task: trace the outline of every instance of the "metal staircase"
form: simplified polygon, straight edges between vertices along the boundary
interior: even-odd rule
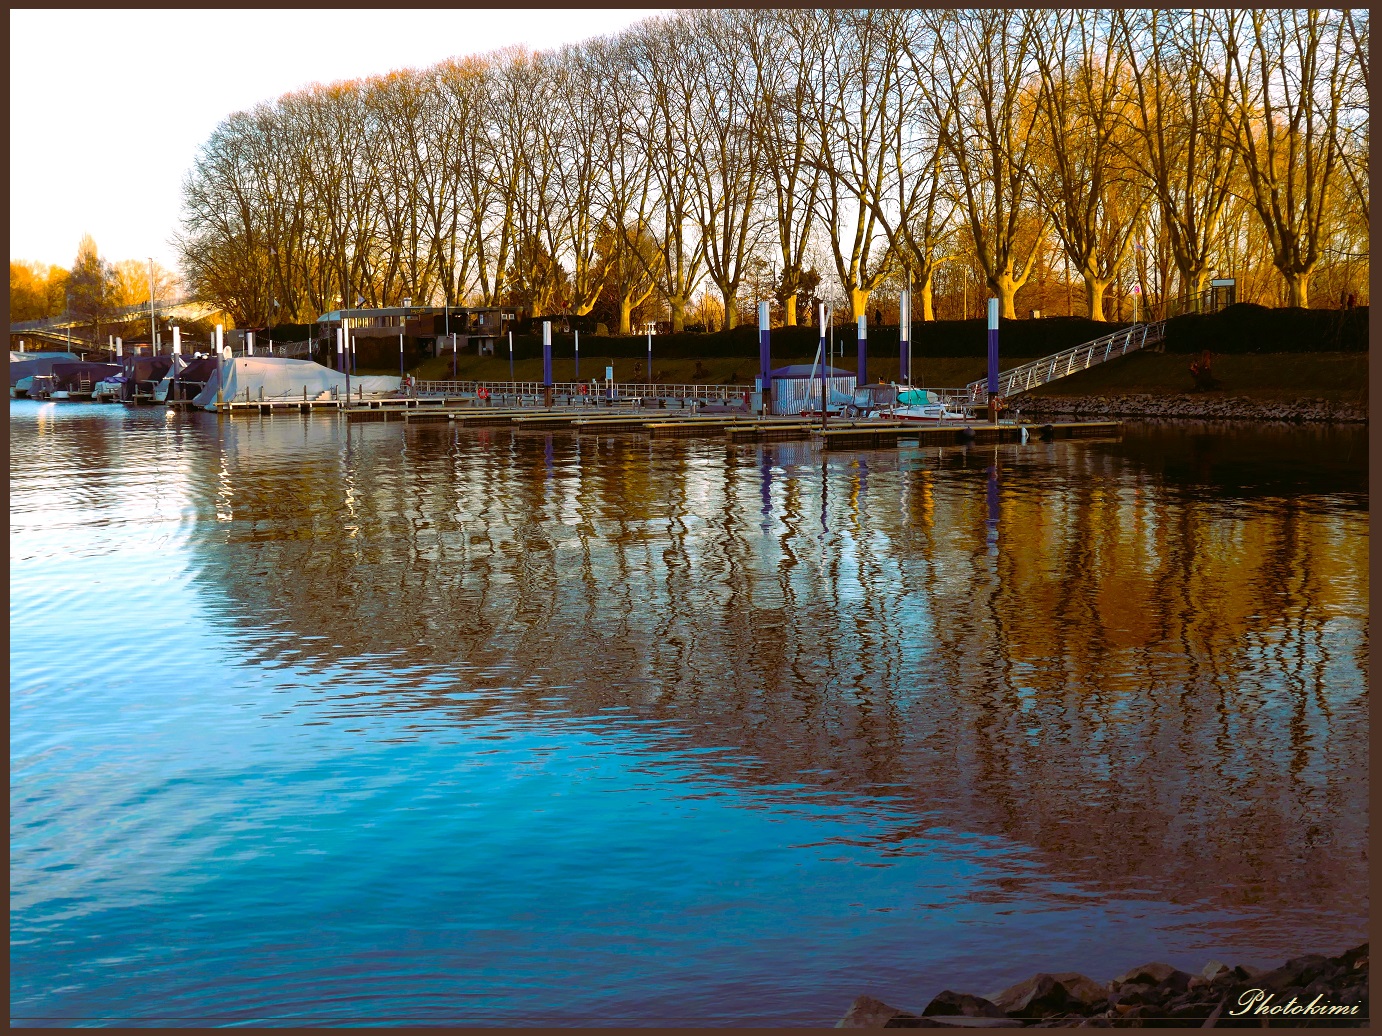
[[[1164,340],[1166,321],[1135,324],[1111,334],[1005,371],[1000,374],[998,395],[1008,398],[1124,355],[1160,344]],[[971,403],[987,404],[987,381],[984,377],[965,386]]]

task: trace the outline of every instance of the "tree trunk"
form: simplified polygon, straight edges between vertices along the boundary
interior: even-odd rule
[[[1308,290],[1310,271],[1293,271],[1289,272],[1283,271],[1289,292],[1290,306],[1300,308],[1308,308]]]
[[[866,316],[869,298],[871,294],[870,290],[851,287],[850,291],[851,319],[857,322],[858,316]]]
[[[1089,272],[1082,273],[1086,288],[1088,305],[1088,318],[1093,321],[1103,322],[1107,319],[1104,314],[1103,301],[1105,292],[1110,282],[1106,279],[1102,279]]]
[[[785,300],[784,307],[784,320],[785,326],[792,327],[797,326],[797,313],[798,297],[797,293],[794,293]]]
[[[619,317],[619,335],[631,335],[631,312],[633,305],[630,296],[624,296],[620,298]]]
[[[922,304],[922,321],[929,322],[935,320],[933,298],[933,276],[929,275],[920,287],[920,296]]]
[[[1017,287],[1011,274],[1005,272],[996,277],[989,278],[988,283],[1000,301],[1000,318],[1005,319],[1016,319],[1015,306],[1015,295]],[[986,309],[982,317],[987,318]]]
[[[737,308],[737,292],[727,289],[723,286],[719,286],[721,290],[724,303],[724,330],[732,330],[739,325],[739,316]]]
[[[671,329],[672,333],[681,333],[684,329],[686,298],[681,295],[668,295],[670,313]]]

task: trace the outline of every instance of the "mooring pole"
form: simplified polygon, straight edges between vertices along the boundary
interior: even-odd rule
[[[510,376],[511,384],[514,380],[514,368],[513,345],[513,333],[510,329],[508,333],[508,344],[510,372]]]
[[[899,383],[911,387],[911,349],[910,336],[911,300],[910,273],[908,279],[908,286],[902,293],[900,302],[899,325]]]
[[[452,338],[453,364],[453,380],[455,380],[457,376],[457,337],[455,333],[451,333],[450,336]]]
[[[344,372],[344,362],[343,327],[338,327],[336,339],[336,356],[335,369],[339,372]]]
[[[857,319],[857,385],[861,387],[867,383],[867,318],[865,314],[860,314]]]
[[[575,349],[574,353],[575,359],[575,368],[573,380],[580,381],[579,362],[579,331],[577,328],[574,332]]]
[[[647,381],[650,386],[653,382],[652,359],[652,332],[649,330],[647,338]]]
[[[172,383],[174,400],[178,399],[179,375],[178,365],[181,354],[181,348],[180,327],[175,325],[172,329],[172,351],[173,359],[172,363],[173,375]]]
[[[759,310],[759,413],[763,413],[770,409],[770,400],[773,396],[773,331],[771,333],[770,310],[766,301],[760,301]]]
[[[988,301],[988,356],[987,379],[988,407],[990,422],[997,424],[999,379],[999,300],[991,297]]]
[[[821,376],[820,380],[822,416],[822,427],[825,428],[825,419],[827,404],[827,372],[829,365],[826,353],[826,308],[825,303],[819,302],[817,307],[818,311],[819,334],[818,353],[821,359]]]
[[[552,407],[552,356],[551,321],[543,321],[542,325],[544,406],[548,408]]]
[[[343,326],[341,330],[341,340],[344,351],[344,360],[343,367],[346,378],[346,404],[349,405],[350,389],[350,377],[352,365],[351,360],[352,343],[343,322]]]
[[[215,328],[214,343],[214,350],[218,360],[218,386],[217,395],[218,413],[224,403],[225,397],[224,393],[226,378],[224,366],[224,362],[228,357],[224,356],[225,350],[223,343],[223,325],[217,324]]]
[[[400,331],[399,341],[400,345],[400,372],[401,384],[406,378],[404,363],[404,332]]]

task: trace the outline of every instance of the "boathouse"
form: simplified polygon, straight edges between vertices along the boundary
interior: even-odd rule
[[[771,370],[771,412],[775,415],[797,415],[806,410],[819,411],[821,403],[821,387],[822,369],[819,364],[794,364]],[[855,372],[827,366],[824,372],[831,405],[853,403],[857,377]]]
[[[402,333],[405,365],[412,366],[424,358],[450,354],[454,334],[457,351],[494,356],[500,343],[524,316],[521,307],[458,307],[407,306],[335,310],[317,317],[314,354],[327,366],[335,366],[336,330],[345,326],[355,345],[357,364],[364,367],[393,367],[398,363],[399,337]]]

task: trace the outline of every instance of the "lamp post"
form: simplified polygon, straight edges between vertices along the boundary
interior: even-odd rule
[[[150,295],[149,305],[150,309],[150,327],[151,331],[150,344],[150,351],[151,359],[155,354],[156,329],[155,318],[154,281],[154,262],[152,257],[148,257],[149,263],[149,273]]]

